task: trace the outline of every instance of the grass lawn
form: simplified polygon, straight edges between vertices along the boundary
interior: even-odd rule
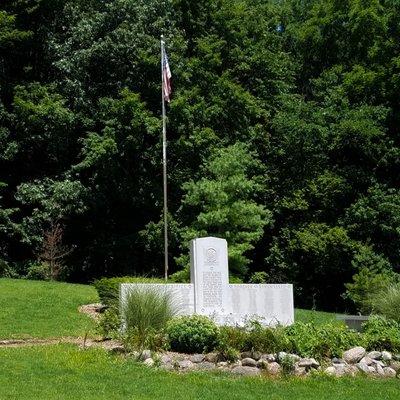
[[[338,323],[344,323],[336,319],[336,314],[334,313],[325,312],[309,310],[299,309],[295,309],[295,321],[307,322],[311,322],[317,324],[322,324],[331,322]]]
[[[11,338],[25,338],[32,337],[43,338],[67,336],[83,336],[86,331],[94,327],[93,321],[85,315],[80,314],[77,310],[80,305],[97,302],[97,293],[92,286],[52,282],[6,279],[0,279],[0,339]]]
[[[350,400],[398,400],[400,396],[400,381],[396,379],[344,378],[315,377],[306,379],[285,379],[273,380],[266,378],[240,378],[214,373],[201,373],[179,374],[152,369],[118,357],[109,355],[100,349],[81,350],[70,345],[55,345],[55,346],[0,349],[0,398],[12,400],[38,399],[51,400],[132,399],[171,399],[175,400],[200,399],[227,399],[304,400],[314,399],[333,400],[345,399]]]

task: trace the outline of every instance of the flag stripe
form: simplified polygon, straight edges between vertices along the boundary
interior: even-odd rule
[[[163,70],[163,87],[164,99],[168,102],[170,102],[170,96],[172,92],[171,83],[171,79],[172,75],[170,69],[167,55],[164,49],[163,60],[162,59]]]

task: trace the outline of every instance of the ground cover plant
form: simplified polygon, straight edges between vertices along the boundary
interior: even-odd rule
[[[133,361],[110,355],[100,349],[80,350],[74,347],[64,345],[35,348],[0,349],[0,398],[15,400],[35,399],[42,400],[67,400],[138,399],[142,400],[159,399],[172,399],[176,400],[194,398],[206,400],[210,399],[235,399],[306,400],[314,399],[335,400],[339,399],[360,400],[367,398],[373,400],[397,400],[400,392],[398,379],[383,380],[362,377],[337,379],[323,376],[307,379],[286,379],[274,380],[259,378],[238,378],[216,373],[195,373],[179,374],[147,368]]]
[[[88,332],[94,333],[95,325],[94,321],[87,316],[79,313],[77,309],[80,305],[97,302],[98,298],[95,289],[90,286],[55,282],[33,281],[17,279],[8,279],[0,278],[0,338],[6,339],[15,338],[25,338],[30,337],[43,338],[67,336],[83,336]]]

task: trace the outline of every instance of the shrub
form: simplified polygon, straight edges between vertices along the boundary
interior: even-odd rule
[[[98,326],[98,330],[100,334],[103,338],[114,338],[119,337],[121,325],[121,322],[119,314],[118,309],[113,307],[108,309],[101,315]]]
[[[244,328],[240,328],[231,326],[222,326],[219,328],[218,349],[224,356],[231,349],[235,349],[238,351],[244,351],[244,345],[246,340],[247,334],[248,334]]]
[[[32,264],[27,270],[27,274],[26,277],[27,279],[36,280],[50,280],[50,273],[49,266],[45,263],[38,263],[40,264],[34,263],[36,264]]]
[[[245,351],[257,351],[265,353],[274,353],[282,350],[287,348],[289,344],[285,335],[283,328],[278,326],[274,328],[266,327],[262,326],[258,321],[250,321],[246,326],[246,335],[244,340],[243,349]]]
[[[369,302],[374,313],[378,314],[390,319],[400,322],[400,282],[390,284],[382,289],[370,295]]]
[[[171,349],[176,351],[188,353],[198,353],[210,351],[218,346],[219,330],[215,323],[207,317],[199,315],[192,315],[175,318],[168,323],[167,328],[167,332]]]
[[[373,307],[371,303],[371,298],[377,293],[379,293],[386,289],[390,283],[398,279],[398,275],[388,270],[384,270],[380,272],[376,272],[375,270],[364,267],[360,269],[358,273],[353,276],[353,282],[345,285],[347,290],[345,296],[353,302],[359,311],[363,313],[368,314],[372,311]]]
[[[119,301],[119,287],[121,283],[163,283],[164,281],[160,279],[153,278],[137,277],[130,277],[126,276],[126,277],[103,278],[95,281],[94,286],[98,293],[101,303],[105,305],[110,306],[118,307]]]
[[[173,302],[169,293],[158,291],[154,289],[137,287],[130,291],[122,308],[122,312],[123,320],[125,324],[127,341],[135,348],[153,347],[155,343],[160,341],[154,339],[158,334],[162,333],[168,321],[177,313],[177,309]]]
[[[330,323],[318,326],[308,323],[303,323],[299,322],[285,329],[287,337],[290,344],[286,347],[288,351],[292,351],[303,357],[314,357],[320,359],[326,357],[340,357],[344,351],[359,344],[362,336],[358,333],[349,329],[343,325]]]
[[[396,352],[400,352],[400,324],[394,320],[390,320],[382,316],[371,316],[367,322],[363,324],[364,335],[364,341],[365,345],[368,350],[386,350]]]
[[[14,270],[14,268],[10,266],[8,262],[0,258],[0,278],[17,278],[19,277],[18,273]]]
[[[269,278],[267,273],[264,271],[260,271],[258,272],[254,272],[251,276],[249,282],[249,283],[258,284],[262,284],[267,283]]]

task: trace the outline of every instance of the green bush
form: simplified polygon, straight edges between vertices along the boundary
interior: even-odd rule
[[[251,276],[249,280],[249,283],[258,284],[262,284],[267,283],[269,278],[268,274],[264,271],[257,271],[259,272],[254,272]]]
[[[119,314],[119,309],[112,307],[108,309],[101,315],[98,326],[98,330],[100,334],[103,338],[117,338],[120,334],[121,322]]]
[[[127,276],[123,277],[103,278],[94,282],[94,286],[98,293],[101,303],[105,305],[110,306],[118,307],[119,301],[119,287],[121,283],[163,283],[164,281],[160,279],[153,278],[137,277],[132,277]]]
[[[0,259],[0,278],[18,278],[19,276],[19,274],[15,271],[13,267],[11,267],[9,263],[6,261],[2,259]]]
[[[393,320],[388,319],[382,316],[371,316],[367,322],[363,324],[363,336],[365,345],[368,350],[384,350],[396,352],[400,352],[400,324]]]
[[[362,340],[362,336],[358,333],[349,329],[343,325],[330,323],[318,326],[308,323],[297,322],[286,329],[286,333],[288,342],[287,351],[291,351],[303,357],[314,357],[319,359],[327,357],[340,357],[345,350],[360,344]]]
[[[171,349],[175,351],[190,353],[198,353],[210,351],[218,346],[219,333],[219,329],[214,322],[205,316],[197,315],[192,315],[190,316],[183,316],[175,318],[168,323],[167,328],[167,332]]]
[[[243,351],[257,351],[265,353],[274,353],[288,348],[288,342],[283,328],[278,326],[274,328],[262,326],[259,322],[255,321],[250,321],[246,327],[246,334],[243,345]]]
[[[28,268],[26,278],[32,280],[43,280],[45,281],[50,280],[50,271],[48,265],[44,263],[39,263],[41,264],[33,264]]]
[[[398,280],[398,275],[388,270],[384,270],[380,272],[376,272],[375,270],[364,267],[359,270],[359,272],[353,276],[353,282],[345,284],[346,290],[345,297],[349,299],[354,303],[358,310],[365,314],[369,314],[373,310],[373,306],[371,302],[375,294],[385,291],[389,284]]]
[[[170,294],[166,292],[161,292],[151,288],[144,288],[136,287],[130,291],[122,308],[122,315],[125,326],[127,342],[133,347],[141,349],[145,347],[153,347],[159,340],[154,338],[160,333],[163,333],[168,321],[174,317],[178,310],[172,299]]]
[[[373,313],[378,314],[390,319],[400,322],[400,282],[390,284],[382,289],[370,295],[369,300]]]

